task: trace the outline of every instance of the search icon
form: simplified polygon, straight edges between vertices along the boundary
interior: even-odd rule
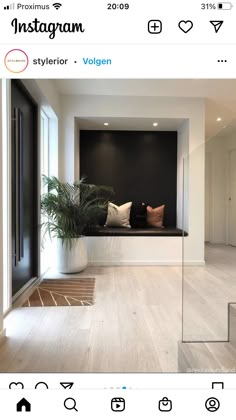
[[[76,407],[76,400],[73,398],[67,398],[66,400],[65,398],[64,405],[67,410],[73,410],[73,409],[78,412],[77,408]]]

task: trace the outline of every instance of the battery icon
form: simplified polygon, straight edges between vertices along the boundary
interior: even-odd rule
[[[233,6],[233,4],[229,2],[221,2],[223,3],[218,3],[217,6],[218,9],[223,10],[231,10]]]

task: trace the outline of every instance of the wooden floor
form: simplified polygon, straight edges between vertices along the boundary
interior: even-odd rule
[[[92,307],[15,308],[6,318],[7,337],[0,348],[0,372],[178,372],[178,343],[181,339],[182,301],[182,286],[181,267],[89,267],[80,277],[92,276],[96,278],[96,304]],[[234,292],[236,297],[236,266],[231,261],[233,256],[235,262],[235,250],[228,247],[207,247],[208,264],[204,267],[189,267],[186,272],[186,295],[195,305],[186,304],[187,314],[192,317],[191,322],[186,321],[185,333],[193,334],[190,330],[205,327],[208,322],[206,316],[208,312],[210,327],[204,329],[204,334],[210,331],[213,324],[216,328],[214,334],[225,334],[226,325],[220,318],[224,310],[220,310],[223,300],[218,297],[224,295],[224,302],[231,299]],[[207,312],[205,293],[211,300],[211,310]],[[210,278],[209,291],[207,287],[207,283]],[[219,329],[217,333],[217,318]],[[214,315],[210,314],[213,308]]]
[[[236,302],[236,247],[221,245],[223,246],[206,245],[206,266],[202,267],[185,267],[184,271],[183,318],[183,335],[184,341],[223,341],[228,339],[228,302]]]

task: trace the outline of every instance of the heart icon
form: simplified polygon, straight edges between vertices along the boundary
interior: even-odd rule
[[[24,387],[23,383],[19,382],[15,383],[17,382],[13,382],[9,384],[9,389],[24,389]]]
[[[181,30],[185,33],[189,32],[193,27],[193,22],[189,20],[187,21],[181,20],[183,21],[180,21],[178,25]]]

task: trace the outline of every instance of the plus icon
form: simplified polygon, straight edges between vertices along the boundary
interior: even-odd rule
[[[162,31],[162,22],[159,20],[150,20],[148,23],[148,32],[152,34],[160,34]]]

